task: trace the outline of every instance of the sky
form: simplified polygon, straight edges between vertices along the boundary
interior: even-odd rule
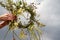
[[[44,27],[45,31],[44,29],[45,32],[43,36],[45,35],[47,37],[43,40],[60,40],[60,0],[45,0],[41,2],[40,8],[39,12],[40,10],[41,20],[41,21],[45,23],[46,25],[45,29]]]
[[[35,2],[38,2],[36,3],[40,2],[40,3],[39,7],[37,4],[38,10],[37,11],[40,15],[40,21],[46,25],[44,28],[42,28],[43,31],[42,40],[60,40],[60,0],[38,0],[36,1]],[[3,40],[3,36],[5,32],[6,34],[7,28],[7,27],[2,28],[4,29],[0,29],[0,39]],[[0,7],[0,15],[2,15],[2,13],[8,12],[4,9],[5,8]],[[9,39],[7,40],[12,40],[9,38],[12,38],[12,36],[8,36]],[[32,1],[32,0],[28,1],[26,2],[32,2]],[[8,34],[11,35],[11,34],[12,33]],[[33,1],[34,3],[34,1],[34,0]]]

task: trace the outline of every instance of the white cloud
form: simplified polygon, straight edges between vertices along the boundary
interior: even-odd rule
[[[41,2],[40,6],[38,6],[38,10],[39,8],[38,12],[40,13],[41,17],[40,16],[41,19],[40,20],[47,25],[46,26],[46,27],[42,29],[45,30],[46,33],[47,31],[47,36],[45,32],[45,34],[43,34],[43,40],[56,40],[60,40],[60,36],[59,37],[60,33],[59,35],[60,31],[59,32],[60,28],[60,1],[59,3],[60,0],[45,0]],[[58,39],[58,38],[59,38],[59,39]]]

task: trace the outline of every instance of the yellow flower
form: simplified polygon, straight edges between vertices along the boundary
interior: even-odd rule
[[[18,23],[16,22],[12,23],[15,25],[10,26],[10,30],[18,29],[17,25],[18,27]]]
[[[14,26],[10,26],[9,28],[10,30],[14,30],[15,27]]]
[[[13,24],[16,26],[18,26],[18,23],[16,22]]]
[[[21,8],[19,9],[18,10],[17,12],[19,13],[19,14],[23,12],[23,9]]]
[[[34,29],[33,28],[33,26],[31,26],[30,30]]]
[[[21,38],[25,38],[26,36],[23,31],[21,31],[19,37]]]

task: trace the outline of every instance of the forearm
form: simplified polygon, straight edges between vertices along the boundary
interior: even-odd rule
[[[0,23],[0,29],[7,25],[9,22],[8,21],[4,21]]]

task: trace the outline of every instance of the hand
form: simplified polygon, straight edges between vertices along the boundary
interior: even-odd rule
[[[0,16],[0,20],[7,21],[8,20],[12,20],[16,19],[16,16],[10,13],[8,13]]]
[[[17,17],[14,15],[10,13],[11,14],[7,14],[7,20],[15,20]]]
[[[4,27],[5,25],[9,24],[9,21],[14,20],[17,18],[16,16],[10,13],[8,13],[0,16],[0,20],[4,22],[1,22],[0,25],[0,29]]]

